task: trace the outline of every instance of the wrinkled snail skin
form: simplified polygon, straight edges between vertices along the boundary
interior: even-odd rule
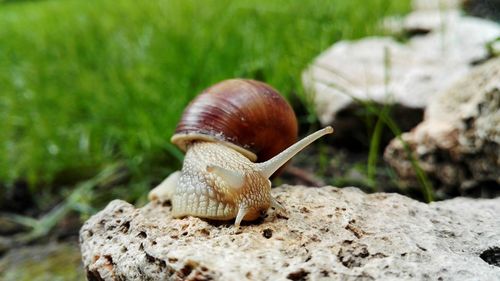
[[[229,220],[235,218],[235,226],[239,226],[242,220],[254,220],[271,206],[282,209],[278,202],[270,195],[271,185],[269,178],[273,173],[300,151],[319,138],[334,131],[331,127],[326,127],[304,138],[268,161],[260,163],[253,163],[240,153],[220,143],[212,142],[194,142],[190,144],[180,173],[174,173],[174,178],[169,177],[149,194],[150,200],[171,200],[173,208],[173,217],[181,217],[189,215],[218,220]]]
[[[257,172],[250,161],[241,154],[223,145],[211,142],[194,142],[190,146],[185,157],[184,163],[178,183],[177,190],[172,197],[173,215],[177,217],[188,215],[220,220],[229,220],[235,218],[241,208],[245,209],[245,216],[241,219],[248,220],[257,219],[261,211],[267,210],[270,205],[270,191],[271,187],[269,181]],[[233,179],[230,174],[234,173]],[[218,163],[214,168],[214,163]]]
[[[278,92],[267,84],[253,80],[243,79],[229,79],[216,84],[203,91],[185,108],[171,141],[186,153],[181,171],[176,171],[150,192],[149,199],[163,201],[171,200],[172,206],[172,213],[174,217],[194,216],[217,220],[235,220],[235,225],[239,226],[242,220],[254,220],[271,207],[284,211],[280,204],[271,196],[271,183],[269,178],[298,152],[320,137],[334,131],[330,126],[308,136],[296,143],[298,126],[294,111]]]

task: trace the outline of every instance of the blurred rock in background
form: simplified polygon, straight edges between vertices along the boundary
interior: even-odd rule
[[[322,124],[334,124],[337,113],[360,101],[393,104],[411,108],[425,108],[433,96],[441,92],[466,75],[471,66],[490,57],[488,43],[495,41],[500,35],[500,25],[490,21],[460,15],[458,11],[452,10],[444,12],[431,11],[424,14],[420,11],[409,14],[403,24],[406,31],[419,30],[427,30],[427,34],[410,38],[407,43],[400,43],[390,37],[375,37],[354,41],[340,41],[317,57],[303,75],[304,85],[314,96],[318,117]]]
[[[333,125],[336,129],[336,142],[347,147],[370,143],[372,135],[365,133],[370,130],[366,123],[367,116],[358,114],[376,106],[381,109],[384,105],[390,108],[390,116],[402,132],[409,131],[420,122],[425,111],[425,122],[403,138],[413,147],[421,147],[413,150],[424,169],[441,191],[439,198],[462,195],[493,196],[500,192],[500,176],[499,143],[496,137],[500,130],[498,91],[500,61],[494,58],[498,53],[498,43],[500,36],[500,23],[464,15],[459,9],[463,1],[414,1],[414,11],[401,20],[387,19],[383,24],[396,24],[406,39],[401,42],[392,37],[371,37],[355,41],[342,41],[335,44],[316,58],[303,74],[303,84],[313,96],[319,120],[323,125]],[[384,153],[386,160],[404,180],[404,186],[417,186],[414,168],[408,160],[403,144],[394,139]],[[380,143],[385,146],[395,133],[387,130]],[[481,1],[468,1],[465,5]],[[441,117],[447,112],[447,119]]]
[[[413,155],[417,158],[425,172],[434,179],[438,181],[438,185],[443,188],[442,192],[455,195],[484,196],[491,197],[500,195],[500,130],[500,57],[476,67],[468,74],[446,91],[440,94],[430,102],[425,112],[425,120],[410,132],[402,135],[402,139],[409,147]],[[395,138],[385,150],[385,159],[398,173],[404,179],[417,182],[416,175],[411,163],[408,159],[404,144]]]

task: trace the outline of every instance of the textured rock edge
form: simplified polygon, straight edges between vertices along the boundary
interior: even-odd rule
[[[346,280],[381,279],[389,280],[442,278],[450,280],[494,280],[500,278],[500,268],[485,262],[480,256],[490,249],[500,246],[500,218],[494,215],[500,213],[500,198],[489,200],[476,200],[460,198],[427,205],[397,194],[378,193],[367,195],[354,188],[339,189],[330,187],[314,188],[284,186],[273,190],[273,195],[279,199],[289,212],[286,217],[269,210],[267,217],[254,223],[246,224],[239,230],[234,229],[231,224],[208,222],[197,218],[171,219],[170,206],[165,203],[153,202],[138,210],[126,202],[115,200],[102,211],[87,221],[80,231],[80,239],[84,265],[89,280],[243,280],[316,280],[338,278]]]

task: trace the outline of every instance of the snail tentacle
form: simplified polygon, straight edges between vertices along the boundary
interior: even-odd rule
[[[282,166],[290,160],[294,156],[299,152],[316,140],[321,137],[327,134],[333,133],[333,128],[330,126],[328,126],[311,134],[308,136],[297,142],[280,153],[269,160],[265,162],[256,164],[259,171],[265,178],[269,178],[273,174]]]
[[[247,207],[244,205],[240,205],[239,208],[238,212],[236,217],[234,226],[237,227],[239,227],[241,222],[247,213],[248,211]]]

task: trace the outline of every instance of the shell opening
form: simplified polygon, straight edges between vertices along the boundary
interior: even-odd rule
[[[171,142],[181,149],[183,152],[187,152],[187,144],[191,142],[197,141],[216,142],[220,143],[237,151],[250,160],[250,161],[255,162],[257,158],[256,154],[246,149],[232,143],[218,139],[214,137],[209,135],[192,133],[186,134],[176,134],[171,137]]]

